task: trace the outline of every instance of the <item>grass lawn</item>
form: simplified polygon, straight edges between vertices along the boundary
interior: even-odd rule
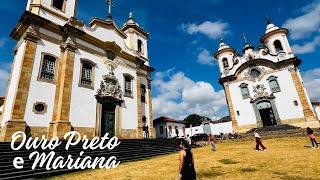
[[[195,166],[197,174],[197,179],[209,180],[210,179],[242,179],[246,180],[257,179],[283,179],[287,180],[302,179],[320,179],[320,149],[314,149],[306,147],[312,145],[308,137],[299,137],[295,138],[290,138],[268,139],[262,142],[269,149],[266,151],[261,151],[257,152],[254,150],[255,146],[255,142],[251,141],[241,142],[233,142],[217,143],[217,152],[212,152],[210,146],[194,149],[192,150],[195,157]],[[83,180],[114,179],[118,180],[125,179],[145,179],[149,180],[154,179],[178,179],[178,153],[166,155],[151,159],[140,161],[120,164],[117,168],[108,170],[104,169],[90,170],[54,177],[51,179],[70,179]]]

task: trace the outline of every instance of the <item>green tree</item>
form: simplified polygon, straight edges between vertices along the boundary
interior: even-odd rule
[[[197,126],[201,125],[204,120],[210,120],[208,117],[202,116],[196,114],[192,114],[190,115],[183,120],[185,121],[193,126]]]

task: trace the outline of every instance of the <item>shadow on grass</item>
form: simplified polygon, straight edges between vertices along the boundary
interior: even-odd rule
[[[238,162],[231,159],[222,159],[218,160],[218,161],[223,164],[228,164],[226,165],[231,164],[237,164]]]
[[[217,177],[225,174],[221,171],[221,170],[213,168],[209,169],[211,170],[201,170],[197,172],[197,179],[204,178],[213,179],[211,178]]]
[[[254,172],[259,170],[255,168],[251,168],[249,167],[247,168],[241,168],[240,171],[243,172]]]
[[[285,172],[273,172],[273,174],[279,176],[276,178],[284,180],[302,180],[300,179],[307,180],[312,180],[312,178],[308,178],[300,176],[290,175],[289,175]]]

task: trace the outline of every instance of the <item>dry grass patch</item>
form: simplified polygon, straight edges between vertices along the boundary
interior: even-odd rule
[[[288,180],[301,179],[320,180],[319,176],[320,172],[319,164],[320,160],[320,149],[307,148],[303,146],[310,145],[309,137],[290,137],[292,138],[269,139],[264,140],[264,144],[269,150],[256,152],[254,149],[255,145],[255,141],[239,142],[233,142],[217,143],[217,151],[212,153],[210,145],[192,150],[195,157],[195,166],[197,174],[197,179],[202,180],[209,180],[213,179],[220,180],[230,179],[243,180],[258,180],[262,179],[266,180],[281,179]],[[126,163],[122,163],[115,169],[106,170],[102,169],[78,172],[61,176],[54,177],[51,179],[99,180],[102,179],[113,179],[117,180],[140,179],[156,180],[161,179],[178,179],[178,153],[174,153],[151,159],[140,161]]]

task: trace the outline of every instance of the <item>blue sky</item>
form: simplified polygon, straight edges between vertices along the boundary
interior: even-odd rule
[[[241,53],[244,42],[241,38],[241,33],[246,33],[248,42],[256,47],[261,43],[259,41],[265,30],[266,24],[265,16],[268,15],[272,22],[278,26],[290,29],[288,37],[290,43],[296,56],[303,60],[300,69],[310,96],[313,101],[320,101],[320,62],[319,58],[320,42],[320,1],[299,0],[281,1],[272,0],[264,1],[201,0],[197,1],[191,0],[114,0],[115,8],[111,11],[115,21],[120,28],[127,20],[131,9],[135,20],[143,28],[150,33],[148,45],[150,63],[156,70],[153,74],[153,107],[155,117],[165,115],[180,119],[192,113],[197,113],[214,119],[228,114],[228,112],[222,87],[218,84],[219,70],[213,57],[219,43],[219,35],[223,36],[226,43]],[[13,55],[12,51],[16,42],[9,38],[9,34],[24,11],[27,0],[12,0],[1,4],[0,11],[0,21],[1,25],[0,34],[0,96],[4,96],[6,91],[6,82],[9,76]],[[107,14],[107,6],[103,0],[78,0],[77,19],[85,21],[86,25],[94,17],[105,18]]]

